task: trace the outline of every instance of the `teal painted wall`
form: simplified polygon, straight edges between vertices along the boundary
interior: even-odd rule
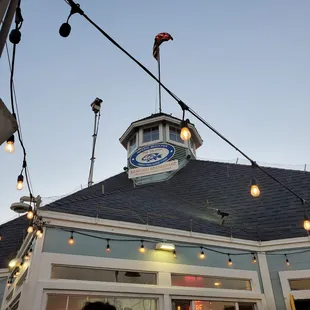
[[[0,280],[0,308],[2,303],[2,302],[5,289],[7,281],[7,278],[5,277],[1,277]]]
[[[294,254],[291,252],[296,252],[310,249],[295,249],[291,251],[288,250],[284,251],[270,252],[269,255],[267,253],[267,259],[269,270],[271,280],[277,307],[277,309],[285,309],[285,303],[279,276],[278,271],[299,270],[310,270],[310,252],[299,253]],[[289,266],[286,265],[285,256],[286,253],[290,264]],[[282,254],[284,255],[271,255],[272,253]]]
[[[229,256],[204,250],[206,256],[203,260],[199,258],[200,248],[186,248],[176,246],[177,257],[176,260],[171,252],[155,251],[155,243],[144,242],[144,245],[147,250],[145,254],[139,253],[140,241],[110,241],[111,250],[110,254],[105,251],[106,241],[93,238],[81,235],[74,235],[75,244],[72,246],[68,245],[68,240],[70,233],[59,229],[47,228],[45,236],[45,240],[43,250],[45,252],[102,257],[119,258],[123,259],[140,260],[171,263],[212,267],[227,268],[228,257]],[[249,253],[245,255],[231,256],[233,262],[233,266],[228,268],[237,269],[259,271],[258,263],[252,264],[252,257]],[[140,238],[133,238],[126,236],[107,234],[100,234],[93,232],[87,232],[88,234],[97,235],[103,238],[136,240]],[[210,247],[211,248],[232,254],[240,251],[235,251],[230,249]]]

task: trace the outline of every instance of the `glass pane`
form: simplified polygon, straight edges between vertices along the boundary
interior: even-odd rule
[[[59,295],[53,294],[55,295],[48,295],[47,301],[47,305],[46,310],[66,310],[67,300],[67,296],[65,295]]]
[[[154,126],[154,127],[144,129],[143,132],[143,142],[150,142],[155,140],[159,140],[159,128],[158,126]]]
[[[136,135],[135,135],[130,139],[129,144],[129,153],[131,153],[136,147]]]
[[[194,309],[192,310],[235,310],[235,303],[233,302],[229,302],[211,301],[193,301],[193,305]]]
[[[171,275],[172,286],[192,287],[203,288],[231,289],[238,290],[251,290],[251,284],[250,280],[242,279],[227,278],[211,277],[202,276],[184,275]]]
[[[68,310],[81,310],[84,306],[87,301],[87,296],[80,295],[82,296],[69,296],[69,301]]]
[[[240,310],[255,310],[255,304],[251,303],[242,303],[244,302],[240,303],[240,302],[238,303],[239,309]]]
[[[291,290],[310,290],[310,279],[308,278],[305,278],[301,279],[295,279],[289,280],[289,282]]]
[[[172,303],[172,310],[191,310],[190,305],[190,301],[188,300],[173,300]]]
[[[88,268],[77,266],[78,267],[68,266],[61,266],[53,265],[52,268],[51,279],[60,279],[75,280],[88,281],[111,282],[129,283],[136,284],[142,284],[157,285],[157,280],[156,273],[145,273],[133,271],[128,271],[108,270],[104,269]]]
[[[184,141],[181,139],[180,134],[181,130],[177,128],[171,127],[169,125],[169,139],[173,141],[177,141],[175,142],[182,143],[183,145]]]

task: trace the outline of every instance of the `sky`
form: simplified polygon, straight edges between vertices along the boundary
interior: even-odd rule
[[[310,39],[309,0],[214,1],[204,0],[159,0],[155,1],[135,0],[93,1],[80,0],[81,7],[88,16],[153,72],[157,74],[157,64],[151,53],[155,35],[161,32],[168,32],[174,37],[173,41],[163,43],[161,50],[162,82],[193,109],[256,161],[300,168],[306,163],[310,165]],[[86,186],[89,172],[94,116],[89,104],[97,97],[103,99],[102,114],[96,152],[94,180],[98,182],[123,171],[126,161],[126,152],[119,142],[120,137],[132,121],[148,116],[156,111],[158,88],[156,82],[105,38],[80,15],[72,16],[70,22],[72,29],[69,38],[62,38],[59,34],[59,27],[68,18],[69,6],[62,0],[45,1],[33,0],[22,0],[22,13],[24,18],[21,43],[17,46],[15,76],[15,83],[22,133],[27,152],[27,159],[34,195],[41,195],[46,203],[55,197],[74,192]],[[22,151],[17,141],[15,154],[7,154],[3,144],[0,149],[0,224],[17,216],[10,209],[10,204],[29,192],[16,190],[16,180],[22,166]],[[235,161],[240,155],[203,125],[189,116],[201,134],[205,144],[197,151],[197,156],[203,159]],[[10,107],[8,59],[4,50],[0,63],[0,97]],[[173,99],[163,91],[163,111],[181,117],[181,110]],[[8,42],[10,51],[13,44]]]

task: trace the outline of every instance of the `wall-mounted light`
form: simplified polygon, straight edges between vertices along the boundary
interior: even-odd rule
[[[171,243],[167,243],[161,242],[163,243],[157,243],[155,248],[156,250],[169,251],[174,251],[175,249],[175,245]]]

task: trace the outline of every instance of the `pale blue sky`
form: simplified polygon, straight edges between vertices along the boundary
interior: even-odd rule
[[[240,0],[230,1],[186,0],[156,1],[135,0],[93,1],[80,0],[81,6],[88,15],[130,52],[155,73],[157,68],[152,52],[154,36],[160,32],[169,32],[175,40],[162,45],[162,80],[167,86],[220,131],[259,162],[302,165],[310,162],[310,39],[309,0],[264,0],[256,1]],[[22,30],[22,40],[17,49],[15,80],[24,140],[28,153],[28,160],[34,192],[44,197],[61,195],[72,191],[87,183],[91,152],[91,139],[93,123],[93,115],[89,105],[96,96],[104,100],[96,157],[94,178],[98,182],[121,171],[126,162],[126,153],[118,140],[130,122],[149,115],[155,111],[157,84],[101,35],[80,16],[73,16],[71,20],[72,33],[66,40],[58,35],[59,26],[67,19],[69,8],[63,0],[22,0],[22,10],[25,21]],[[26,190],[19,192],[15,189],[16,179],[22,163],[22,153],[19,146],[13,155],[5,153],[2,146],[0,153],[0,204],[1,212],[0,223],[15,216],[9,209],[11,202],[18,200],[21,195],[27,194]],[[201,124],[192,119],[204,140],[204,146],[197,152],[200,158],[236,160],[238,154]],[[9,107],[9,71],[5,52],[0,61],[0,95]],[[173,100],[164,92],[163,99],[164,112],[181,117],[181,111]]]

